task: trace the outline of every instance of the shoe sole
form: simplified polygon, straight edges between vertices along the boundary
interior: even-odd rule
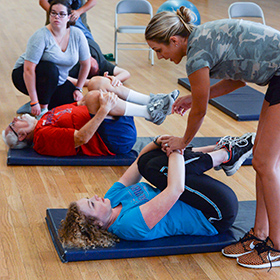
[[[229,167],[225,166],[222,166],[223,169],[227,176],[231,176],[237,172],[237,171],[241,166],[246,159],[252,154],[252,152],[253,146],[249,151],[242,155],[239,159],[234,165]]]
[[[180,93],[180,91],[178,90],[174,90],[174,91],[170,93],[171,98],[172,98],[175,102],[178,97]],[[175,94],[175,96],[172,96],[172,94]]]
[[[31,114],[31,110],[30,101],[26,103],[19,108],[16,112],[18,114],[24,114],[26,113]]]
[[[234,254],[226,254],[222,248],[222,251],[221,251],[224,256],[231,258],[237,258],[252,252],[253,251],[244,252],[246,253]]]
[[[280,265],[280,261],[273,262],[269,263],[266,263],[258,265],[244,264],[239,262],[238,258],[237,260],[237,263],[242,266],[248,268],[260,269],[274,267],[279,267]]]
[[[213,168],[215,169],[213,170],[218,171],[222,169],[223,168],[219,165]]]

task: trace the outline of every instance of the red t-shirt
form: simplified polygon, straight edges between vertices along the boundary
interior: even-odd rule
[[[35,128],[33,141],[34,143],[34,150],[40,154],[55,156],[70,156],[79,154],[83,154],[91,156],[114,155],[114,154],[110,152],[97,132],[93,136],[88,143],[75,148],[74,139],[74,131],[78,130],[86,124],[91,118],[91,117],[86,106],[77,106],[76,101],[75,103],[63,105],[55,108],[47,112],[38,122]]]

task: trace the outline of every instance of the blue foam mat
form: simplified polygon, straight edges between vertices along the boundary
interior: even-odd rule
[[[228,115],[234,119],[238,121],[250,121],[259,120],[259,117],[264,98],[264,94],[254,89],[249,86],[245,86],[223,96],[217,97],[210,100],[209,99],[209,103]],[[191,90],[189,80],[188,78],[178,78],[178,83],[183,86],[189,90]],[[214,79],[210,79],[210,84],[212,85],[218,82],[220,80]]]
[[[131,241],[121,240],[115,247],[107,248],[99,248],[87,250],[79,249],[64,249],[58,238],[58,230],[61,220],[65,218],[67,209],[46,209],[46,220],[52,240],[58,255],[62,262],[111,259],[145,257],[170,255],[215,252],[219,251],[226,246],[236,241],[253,227],[255,212],[255,201],[243,201],[239,203],[239,211],[235,222],[231,228],[225,233],[210,237],[204,236],[175,236],[157,239],[150,241]]]
[[[153,137],[138,137],[136,142],[133,148],[129,153],[112,156],[93,156],[81,155],[60,157],[41,155],[36,152],[31,146],[27,148],[18,150],[14,149],[9,149],[7,157],[7,165],[21,165],[60,166],[128,166],[132,164],[137,157],[141,149],[147,144],[152,141]]]
[[[9,149],[7,157],[7,165],[21,165],[62,166],[127,166],[131,165],[138,155],[142,148],[152,141],[153,137],[138,137],[136,142],[131,152],[123,155],[109,156],[89,157],[91,156],[82,155],[62,157],[57,157],[41,155],[34,151],[35,150],[31,147],[19,150]],[[215,144],[221,137],[196,137],[192,140],[191,145],[196,147],[201,146],[211,145]],[[251,165],[252,159],[251,155],[242,165]]]

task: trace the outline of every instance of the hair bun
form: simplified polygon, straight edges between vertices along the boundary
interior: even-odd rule
[[[185,7],[186,6],[181,6],[176,12],[176,13],[180,18],[182,20],[187,24],[190,24],[192,20],[191,14],[191,10]]]

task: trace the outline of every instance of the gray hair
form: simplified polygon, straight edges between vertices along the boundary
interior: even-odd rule
[[[19,141],[18,138],[13,132],[9,131],[6,136],[5,131],[4,129],[2,132],[2,137],[6,145],[8,146],[12,149],[22,149],[28,146],[28,144],[27,140]]]
[[[187,7],[181,6],[176,12],[164,11],[157,14],[153,17],[146,28],[145,33],[145,39],[147,40],[154,41],[158,43],[162,43],[169,46],[171,36],[175,36],[177,35],[182,37],[187,38],[193,30],[194,26],[191,22],[192,18],[191,16],[191,12]]]

